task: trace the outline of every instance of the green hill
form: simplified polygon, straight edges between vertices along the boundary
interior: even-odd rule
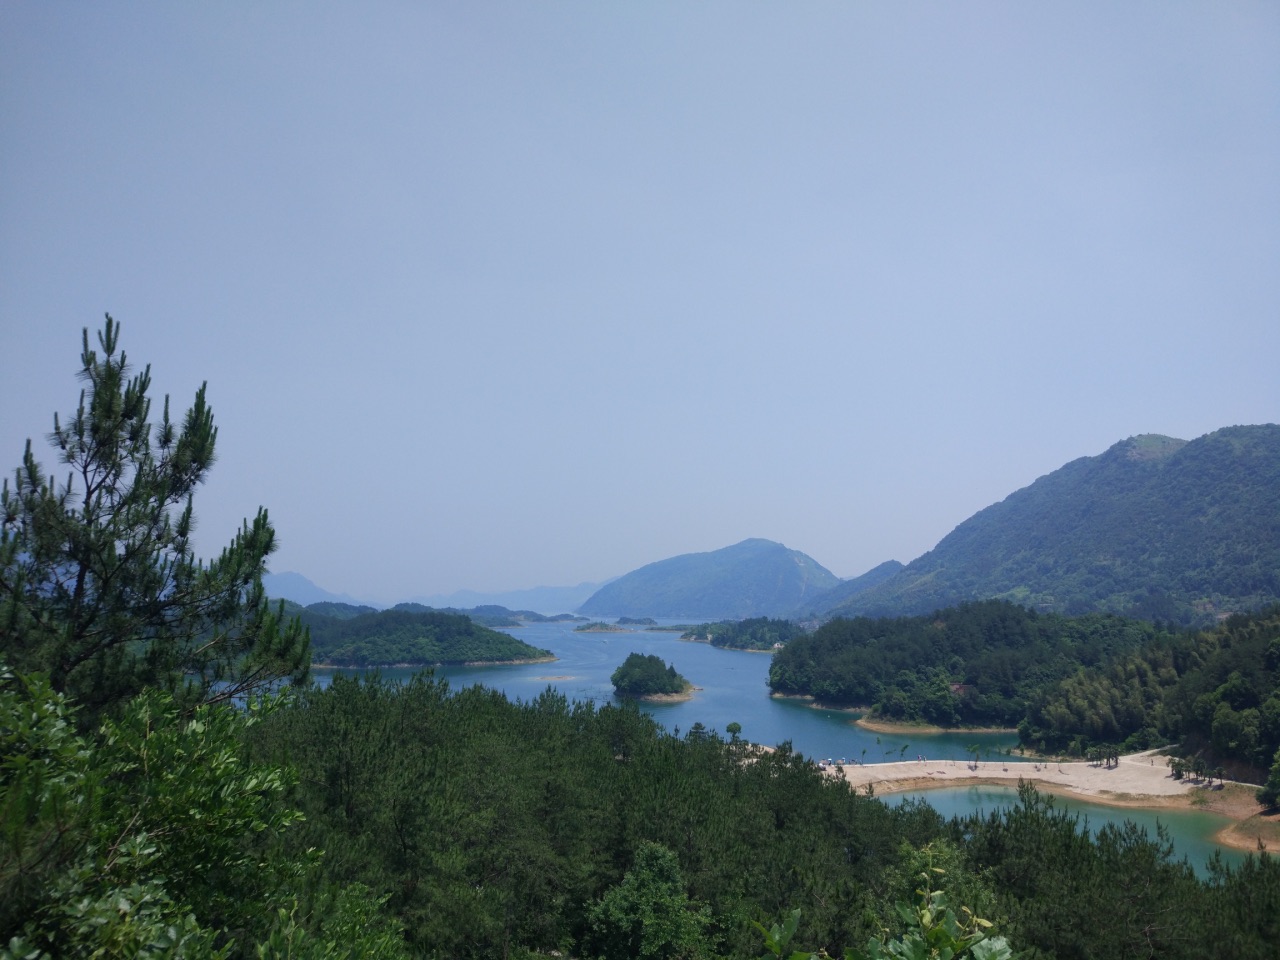
[[[1150,434],[1119,442],[1101,455],[1075,460],[965,521],[930,551],[884,582],[825,609],[827,616],[890,616],[918,614],[976,599],[1003,598],[1038,609],[1074,613],[1101,611],[1187,623],[1209,622],[1224,612],[1254,609],[1280,599],[1280,425],[1227,427],[1190,442]]]
[[[677,617],[717,619],[787,615],[810,598],[839,585],[839,579],[807,555],[766,539],[748,539],[738,544],[708,553],[686,554],[646,565],[611,582],[591,596],[577,611],[588,616]]]
[[[357,667],[527,661],[553,658],[549,651],[533,647],[505,633],[477,624],[465,616],[432,611],[389,610],[340,619],[308,608],[299,615],[310,631],[312,659],[317,664]]]
[[[796,616],[802,618],[810,616],[816,611],[827,610],[848,603],[855,597],[888,580],[904,569],[904,565],[895,559],[880,564],[860,576],[841,581],[829,590],[805,600],[795,612]]]

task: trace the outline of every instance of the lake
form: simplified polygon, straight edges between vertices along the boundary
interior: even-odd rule
[[[1227,817],[1203,811],[1153,810],[1114,807],[1063,797],[1054,797],[1055,807],[1077,814],[1085,826],[1094,831],[1107,824],[1123,824],[1127,819],[1144,828],[1149,836],[1156,837],[1158,824],[1169,830],[1178,856],[1186,858],[1201,877],[1207,876],[1206,863],[1218,852],[1228,864],[1237,865],[1245,859],[1245,852],[1221,846],[1211,839],[1214,834],[1232,822]],[[945,817],[963,817],[975,812],[986,813],[1011,806],[1017,801],[1017,790],[1013,787],[975,785],[883,795],[880,799],[893,807],[910,797],[924,800]]]
[[[679,633],[638,630],[616,633],[577,633],[574,623],[539,623],[503,629],[529,644],[552,651],[559,659],[552,663],[436,668],[455,690],[477,684],[503,691],[509,699],[529,701],[551,686],[571,700],[590,701],[598,705],[615,702],[610,676],[631,652],[657,655],[699,688],[690,701],[640,705],[670,732],[687,732],[696,722],[723,734],[728,723],[739,722],[743,739],[772,746],[789,740],[796,751],[813,759],[830,758],[869,763],[916,758],[965,760],[973,756],[969,745],[978,744],[985,753],[1006,755],[1009,762],[1019,762],[1014,734],[876,734],[856,726],[849,712],[814,708],[804,701],[770,698],[767,683],[770,655],[725,649],[679,640]],[[1056,802],[1082,814],[1091,825],[1130,819],[1142,825],[1154,836],[1156,819],[1170,830],[1178,855],[1188,857],[1199,871],[1215,850],[1230,862],[1240,862],[1244,854],[1215,844],[1210,838],[1226,821],[1222,817],[1195,811],[1143,811],[1061,799]],[[1009,805],[1017,795],[1012,788],[971,787],[886,795],[886,802],[899,804],[906,795],[923,797],[947,818]],[[386,679],[406,679],[418,671],[407,669],[386,669],[381,672]],[[315,669],[316,683],[326,686],[332,671]]]
[[[854,725],[855,715],[843,711],[815,709],[805,701],[770,698],[767,683],[770,654],[725,650],[705,644],[678,640],[679,633],[635,629],[619,633],[577,633],[574,623],[537,623],[503,630],[536,647],[550,649],[559,659],[553,663],[436,668],[454,689],[479,684],[502,691],[511,699],[530,700],[550,686],[571,700],[590,701],[599,705],[615,702],[610,676],[631,652],[657,655],[699,688],[691,700],[675,703],[643,703],[639,706],[671,732],[685,732],[696,722],[723,734],[727,723],[738,722],[744,739],[772,746],[789,740],[796,751],[814,759],[831,758],[870,763],[888,760],[912,759],[921,753],[936,759],[965,759],[972,756],[968,745],[977,743],[993,755],[1016,747],[1016,734],[877,735]],[[406,669],[384,669],[384,678],[407,678],[417,671]],[[317,682],[326,684],[328,671],[315,670]],[[659,620],[659,625],[678,622]]]

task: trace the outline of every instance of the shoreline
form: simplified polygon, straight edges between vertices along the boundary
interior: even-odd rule
[[[1034,762],[980,761],[976,766],[967,760],[909,761],[845,766],[832,771],[856,789],[869,789],[874,793],[912,792],[963,786],[1016,786],[1021,779],[1034,785],[1039,791],[1082,801],[1117,807],[1203,811],[1227,817],[1231,822],[1212,837],[1220,845],[1243,851],[1280,848],[1280,813],[1264,814],[1255,799],[1258,786],[1233,781],[1210,785],[1207,781],[1175,780],[1156,750],[1122,756],[1115,767],[1094,766],[1086,761],[1057,762],[1050,760]]]
[[[828,704],[820,701],[810,695],[796,694],[783,694],[770,691],[769,695],[770,699],[787,700],[802,702],[813,709],[829,710],[835,712],[863,714],[869,711],[870,707],[854,707]]]
[[[678,693],[664,694],[652,694],[633,696],[618,694],[615,690],[614,697],[618,699],[652,703],[672,703],[689,701],[693,699],[694,693],[704,689],[690,684],[686,689]]]
[[[758,654],[767,654],[772,655],[775,651],[772,649],[762,649],[727,646],[717,646],[704,637],[686,637],[682,636],[677,639],[681,642],[696,643],[710,646],[714,649],[735,652],[742,652]],[[776,695],[780,697],[789,696],[791,695]]]
[[[877,720],[870,720],[863,716],[853,721],[855,725],[872,732],[894,734],[921,734],[926,735],[949,734],[1017,734],[1017,728],[983,727],[943,727],[926,724],[916,724]]]
[[[332,670],[410,669],[425,669],[443,666],[455,666],[474,667],[504,665],[523,665],[556,662],[560,658],[553,656],[537,658],[502,660],[468,661],[401,662],[357,665],[353,664],[313,663],[309,666],[313,669]]]

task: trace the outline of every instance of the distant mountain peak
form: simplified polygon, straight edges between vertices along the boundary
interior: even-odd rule
[[[1188,441],[1157,434],[1141,434],[1118,443],[1112,448],[1130,461],[1156,461],[1163,460],[1179,451],[1186,445]]]
[[[809,556],[764,538],[750,538],[718,550],[680,555],[651,563],[621,577],[597,591],[578,610],[589,616],[639,616],[726,619],[760,616],[785,616],[802,604],[805,599],[826,592],[841,581]]]

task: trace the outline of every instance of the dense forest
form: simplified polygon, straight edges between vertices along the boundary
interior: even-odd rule
[[[0,502],[0,960],[106,957],[346,960],[359,957],[623,960],[806,957],[816,950],[853,957],[1024,957],[1065,960],[1272,958],[1280,935],[1280,863],[1264,852],[1235,869],[1213,862],[1206,880],[1172,857],[1166,838],[1110,825],[1093,834],[1028,787],[1013,808],[948,823],[923,803],[889,808],[781,744],[772,751],[697,725],[679,737],[634,707],[571,702],[551,689],[525,703],[479,686],[456,691],[427,671],[401,685],[339,676],[325,690],[309,685],[307,632],[269,605],[260,580],[275,537],[264,511],[212,562],[199,561],[190,547],[191,492],[212,465],[216,432],[201,390],[181,426],[149,420],[147,371],[130,378],[110,319],[95,352],[84,337],[86,395],[78,413],[55,425],[54,440],[73,480],[51,480],[29,450]],[[1253,710],[1231,658],[1275,658],[1262,621],[1230,623],[1178,702],[1219,717]]]
[[[414,602],[405,602],[394,605],[393,610],[418,613],[436,612],[467,616],[476,623],[492,628],[520,626],[524,623],[560,622],[586,619],[569,614],[561,614],[550,616],[527,610],[513,610],[497,604],[486,604],[468,608],[447,607],[443,608],[435,608]],[[315,609],[313,605],[307,609]]]
[[[1154,743],[1176,743],[1185,756],[1205,758],[1213,767],[1223,766],[1234,778],[1258,782],[1275,766],[1280,748],[1280,607],[1273,606],[1251,615],[1235,614],[1214,630],[1156,636],[1137,649],[1082,668],[1031,698],[1028,714],[1019,727],[1022,740],[1038,749],[1080,754],[1091,744],[1109,743],[1137,749]]]
[[[680,694],[690,689],[691,685],[686,678],[676,672],[674,666],[666,664],[659,657],[632,652],[610,676],[616,696],[627,698],[636,698]]]
[[[868,707],[884,719],[952,726],[1016,726],[1026,715],[1031,699],[1048,685],[1073,675],[1079,667],[1097,665],[1116,654],[1133,650],[1163,634],[1154,624],[1103,614],[1074,617],[1037,613],[1003,600],[964,604],[923,617],[835,619],[808,634],[798,636],[775,654],[770,671],[770,688],[778,694],[811,696],[827,704]]]
[[[784,644],[804,632],[800,626],[788,620],[760,617],[741,620],[710,623],[688,628],[682,635],[682,639],[705,641],[713,646],[732,649],[766,651],[774,649],[777,644]]]
[[[404,664],[414,665],[522,661],[553,658],[550,652],[527,644],[506,633],[477,624],[468,616],[431,610],[421,611],[392,609],[344,618],[304,614],[300,620],[310,629],[312,655],[316,662],[330,665],[359,667]]]

